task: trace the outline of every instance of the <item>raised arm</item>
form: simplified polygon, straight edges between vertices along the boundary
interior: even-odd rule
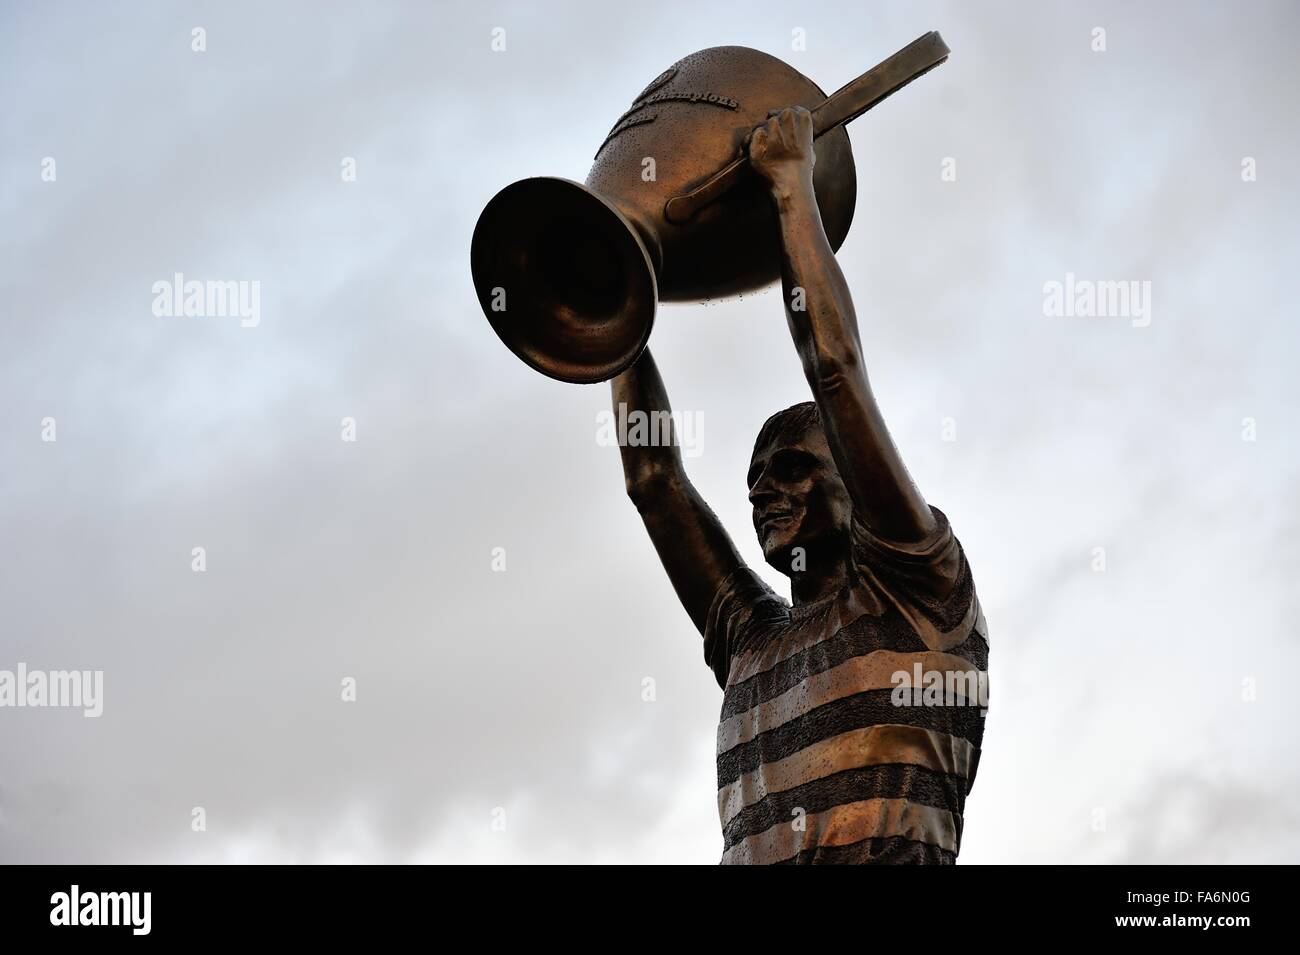
[[[849,290],[824,231],[813,188],[814,159],[811,114],[804,108],[782,110],[752,134],[749,149],[751,164],[769,186],[779,220],[782,251],[782,277],[788,325],[821,416],[830,448],[855,508],[873,532],[888,540],[910,542],[922,539],[934,528],[935,518],[914,485],[889,434],[868,383],[857,324]]]
[[[628,442],[619,443],[628,494],[637,508],[679,598],[698,631],[703,632],[710,605],[721,581],[743,563],[722,525],[692,485],[685,472],[674,429],[671,440],[654,445],[630,446]],[[615,416],[619,416],[621,403],[630,420],[635,411],[657,416],[671,428],[671,410],[666,390],[648,349],[632,367],[611,382]]]

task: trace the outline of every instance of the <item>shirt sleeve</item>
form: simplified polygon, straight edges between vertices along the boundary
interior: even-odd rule
[[[925,539],[912,543],[893,542],[876,535],[855,512],[852,522],[852,537],[855,563],[860,576],[876,597],[898,609],[932,650],[947,650],[964,640],[981,618],[972,578],[963,550],[945,514],[937,508],[931,507],[937,525]]]
[[[732,660],[747,644],[755,628],[788,616],[789,605],[781,598],[756,574],[747,567],[741,566],[723,579],[716,591],[707,616],[704,632],[704,660],[712,670],[720,687],[725,690]]]

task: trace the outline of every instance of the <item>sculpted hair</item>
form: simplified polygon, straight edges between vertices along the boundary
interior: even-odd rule
[[[758,453],[759,449],[769,444],[783,444],[792,442],[800,438],[812,428],[821,429],[822,425],[818,408],[814,402],[808,401],[789,407],[770,416],[761,428],[755,442],[751,458]]]

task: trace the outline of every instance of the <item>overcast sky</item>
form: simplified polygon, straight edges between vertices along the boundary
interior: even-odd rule
[[[1298,646],[1300,522],[1297,121],[1294,3],[1097,3],[264,3],[3,3],[0,32],[0,669],[102,669],[105,710],[0,709],[0,862],[288,861],[717,862],[721,850],[713,757],[720,692],[624,491],[617,451],[594,440],[608,387],[562,385],[530,371],[502,347],[480,313],[468,273],[469,238],[481,207],[503,185],[531,174],[584,178],[597,144],[639,91],[674,60],[704,47],[738,43],[771,52],[833,90],[925,31],[942,30],[951,61],[850,126],[860,183],[856,219],[842,251],[877,397],[915,479],[963,540],[991,629],[991,705],[978,781],[968,802],[961,862],[1300,862]],[[720,305],[662,307],[651,343],[677,408],[703,416],[702,452],[688,467],[753,567],[762,567],[743,486],[753,435],[770,412],[809,397],[774,289]],[[153,284],[185,277],[260,283],[260,320],[155,316]],[[1151,282],[1150,321],[1044,315],[1044,283],[1076,279]]]

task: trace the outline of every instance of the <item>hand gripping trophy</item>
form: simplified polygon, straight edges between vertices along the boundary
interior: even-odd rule
[[[723,836],[722,863],[953,863],[959,850],[965,800],[976,774],[986,705],[988,634],[966,558],[945,514],[926,503],[899,457],[873,396],[850,292],[834,254],[848,233],[856,196],[854,163],[844,124],[946,59],[949,48],[932,31],[828,97],[795,69],[762,52],[740,47],[709,48],[681,59],[646,87],[601,143],[585,185],[560,178],[531,178],[512,184],[493,197],[477,223],[470,252],[473,277],[484,313],[503,342],[530,366],[552,377],[577,384],[611,380],[613,404],[664,420],[671,410],[664,385],[647,347],[657,301],[695,301],[745,292],[781,278],[788,325],[813,398],[770,416],[757,436],[747,476],[755,530],[767,563],[790,579],[791,602],[780,597],[740,558],[731,538],[686,476],[677,442],[620,447],[627,488],[683,607],[703,637],[703,654],[724,692],[717,737],[718,806]],[[644,157],[659,157],[653,182],[642,177]]]

